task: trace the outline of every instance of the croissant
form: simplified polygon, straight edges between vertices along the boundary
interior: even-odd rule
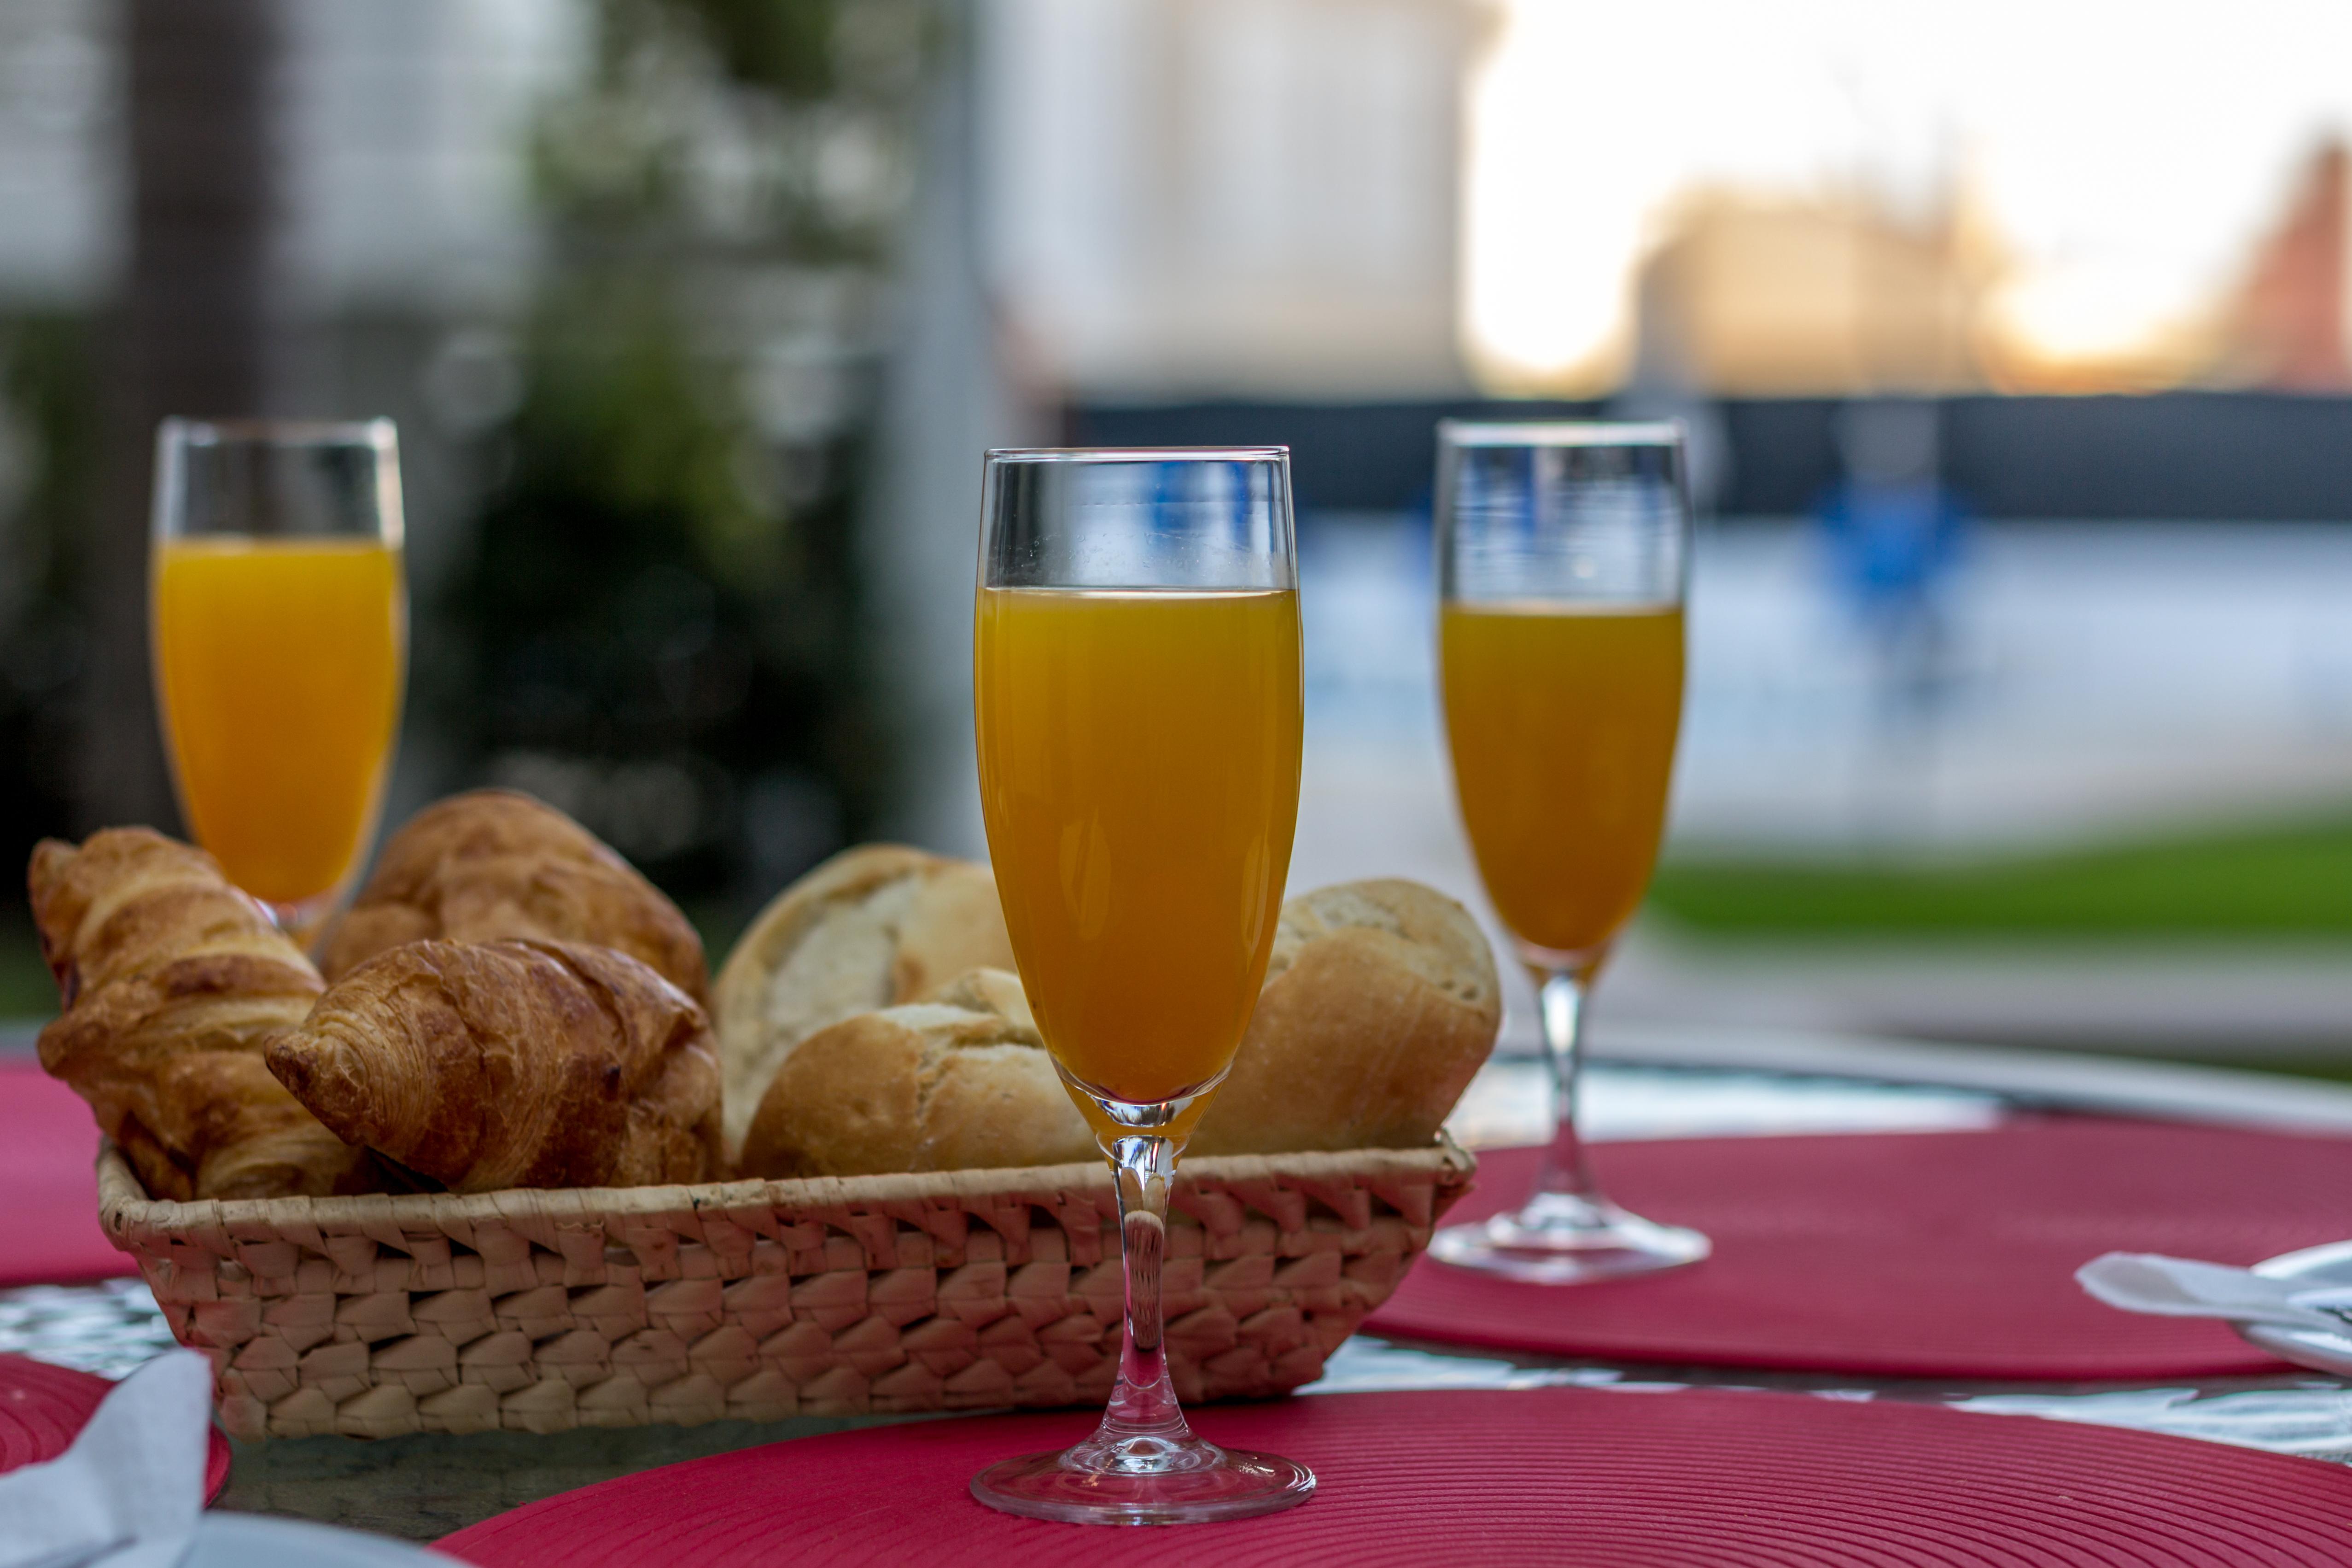
[[[320,945],[320,967],[329,982],[338,981],[365,961],[404,943],[437,937],[470,943],[530,938],[615,947],[646,964],[706,1007],[709,968],[699,937],[677,907],[619,855],[563,813],[515,790],[482,789],[448,797],[417,814],[386,841],[372,878]]]
[[[274,1036],[265,1049],[268,1069],[330,1128],[457,1191],[690,1183],[716,1173],[719,1121],[719,1071],[705,1013],[688,996],[642,963],[609,948],[540,940],[469,944],[428,939],[400,946],[356,968],[328,989],[301,1025]]]
[[[58,984],[64,1014],[42,1030],[37,1047],[43,1066],[89,1103],[100,1127],[124,1152],[152,1195],[171,1199],[257,1197],[377,1190],[384,1175],[362,1150],[346,1145],[302,1107],[268,1071],[260,1055],[263,1038],[304,1018],[323,987],[317,970],[255,902],[231,886],[208,854],[145,828],[103,830],[79,847],[51,839],[35,848],[27,884],[45,956]]]

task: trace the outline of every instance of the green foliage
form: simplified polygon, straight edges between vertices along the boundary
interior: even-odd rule
[[[820,99],[837,90],[840,74],[833,68],[832,47],[837,21],[844,5],[833,0],[677,0],[683,9],[695,16],[733,78],[772,89],[790,99]]]
[[[474,555],[446,603],[448,634],[419,643],[419,681],[428,683],[443,727],[467,754],[493,768],[501,754],[524,753],[606,770],[633,760],[660,763],[693,784],[693,823],[633,834],[627,822],[597,821],[594,804],[563,800],[675,883],[692,889],[725,883],[732,865],[736,781],[779,768],[839,779],[849,796],[860,773],[856,731],[843,722],[859,677],[847,630],[846,497],[787,519],[752,506],[738,478],[746,439],[719,380],[698,372],[660,287],[624,273],[577,278],[548,298],[527,347],[525,400],[509,434],[510,468],[482,515]],[[454,655],[430,664],[436,644]]]
[[[1727,935],[1857,937],[1980,935],[2117,936],[2352,936],[2352,821],[2336,820],[2030,856],[2003,857],[1955,864],[1886,865],[1776,862],[1674,862],[1661,868],[1651,893],[1654,908],[1695,929]]]
[[[0,915],[0,1021],[47,1018],[57,1012],[58,992],[54,980],[40,955],[38,939],[29,918],[14,911]]]
[[[417,643],[417,683],[467,771],[533,789],[572,810],[682,896],[756,897],[858,824],[885,765],[866,726],[850,538],[866,417],[851,392],[874,349],[858,305],[876,291],[898,199],[923,8],[906,0],[602,0],[593,68],[576,91],[548,108],[532,141],[550,253],[520,343],[521,403],[498,439],[500,476],[480,512],[475,549]],[[777,841],[777,812],[802,819]]]
[[[931,7],[917,0],[601,0],[593,69],[581,89],[548,108],[532,141],[540,201],[567,243],[668,255],[699,245],[789,254],[799,262],[873,267],[885,262],[911,157],[909,110],[930,37]]]
[[[0,848],[9,866],[21,866],[36,838],[70,830],[79,676],[85,653],[78,544],[89,531],[97,476],[98,401],[94,382],[95,331],[81,317],[24,317],[0,326],[0,821],[6,836]]]

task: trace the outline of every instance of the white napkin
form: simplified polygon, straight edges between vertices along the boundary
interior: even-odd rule
[[[0,1477],[0,1568],[174,1568],[187,1553],[201,1515],[211,1420],[212,1369],[205,1356],[184,1350],[167,1353],[137,1370],[110,1391],[68,1451],[54,1460],[22,1467]]]
[[[2264,1323],[2342,1335],[2352,1334],[2352,1288],[2338,1285],[2301,1288],[2242,1269],[2150,1254],[2108,1253],[2078,1268],[2074,1277],[2087,1292],[2106,1304],[2127,1311],[2159,1315],[2211,1317],[2243,1322]]]

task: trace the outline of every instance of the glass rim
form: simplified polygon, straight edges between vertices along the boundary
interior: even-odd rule
[[[152,541],[202,538],[373,538],[395,549],[404,547],[404,533],[396,423],[387,416],[363,420],[285,419],[244,416],[215,420],[172,416],[158,422],[148,531]],[[367,454],[350,461],[373,466],[373,523],[370,528],[339,526],[254,531],[247,528],[216,526],[215,518],[189,518],[184,510],[191,474],[226,463],[233,465],[274,452],[308,463],[322,454]]]
[[[1660,447],[1680,444],[1687,438],[1685,427],[1679,420],[1648,421],[1500,421],[1444,419],[1436,426],[1441,443],[1456,447]]]
[[[1180,461],[1193,462],[1286,462],[1291,449],[1286,444],[1259,445],[1134,446],[989,448],[985,459],[991,464],[1118,464]]]
[[[271,444],[292,446],[352,445],[388,449],[396,443],[396,424],[391,418],[382,416],[359,420],[299,419],[251,416],[212,418],[169,416],[159,423],[158,439],[192,445]]]

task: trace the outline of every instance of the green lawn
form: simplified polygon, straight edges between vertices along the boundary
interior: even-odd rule
[[[1658,872],[1651,896],[1653,908],[1695,931],[1728,936],[2065,936],[2110,937],[2352,936],[2352,819],[2330,821],[2034,855],[1931,864],[1769,861],[1672,861]]]
[[[40,1018],[53,1014],[57,1009],[57,988],[39,952],[37,939],[29,917],[22,915],[0,915],[0,1019]]]
[[[2352,1058],[2299,1056],[2271,1058],[2231,1057],[2183,1060],[2202,1060],[2206,1064],[2238,1071],[2268,1072],[2325,1080],[2338,1082],[2352,1082]]]

